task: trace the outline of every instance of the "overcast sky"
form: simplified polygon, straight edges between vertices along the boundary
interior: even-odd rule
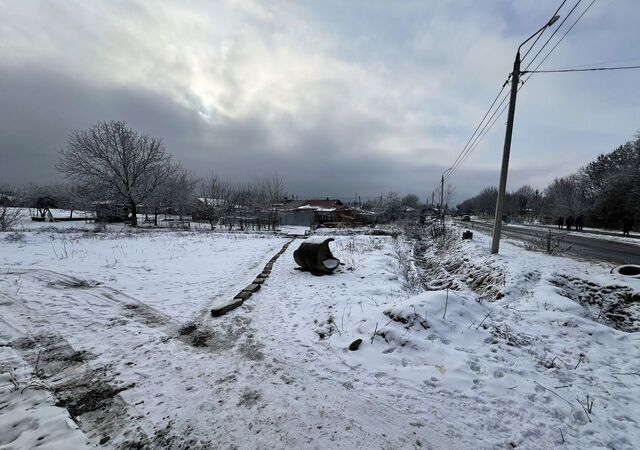
[[[230,180],[249,180],[254,176],[280,174],[289,191],[303,197],[373,195],[392,190],[402,193],[415,192],[425,199],[435,186],[443,169],[454,161],[511,70],[516,46],[547,21],[561,0],[424,0],[410,1],[342,0],[264,1],[242,0],[200,1],[68,0],[62,1],[0,0],[0,182],[21,183],[61,180],[53,165],[71,130],[86,128],[100,120],[123,119],[136,129],[164,138],[168,150],[198,177],[216,174]],[[527,183],[541,188],[554,177],[569,173],[601,153],[610,151],[632,138],[640,128],[640,71],[534,74],[518,97],[509,183],[510,190]],[[591,64],[610,65],[640,64],[640,0],[598,0],[543,65],[547,69]],[[497,184],[505,120],[500,120],[452,180],[458,202],[486,185]],[[591,1],[583,0],[563,31]],[[577,0],[568,0],[561,13],[565,15]]]

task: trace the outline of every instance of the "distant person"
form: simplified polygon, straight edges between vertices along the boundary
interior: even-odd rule
[[[564,224],[564,220],[563,217],[560,217],[557,222],[559,230],[560,229],[562,229]]]
[[[582,231],[584,224],[584,220],[582,215],[581,215],[577,217],[575,221],[575,227],[577,231]]]
[[[623,223],[623,235],[628,237],[633,226],[633,220],[631,216],[627,215],[624,220]]]
[[[566,220],[566,229],[569,231],[571,231],[571,227],[573,226],[574,222],[574,220],[572,216],[568,216]]]

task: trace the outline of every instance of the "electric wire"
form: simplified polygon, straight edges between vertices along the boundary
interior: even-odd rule
[[[459,159],[462,157],[465,151],[485,120],[500,96],[504,90],[509,80],[507,80],[502,87],[485,113],[482,119],[465,145],[463,149],[456,159],[449,168],[444,172],[446,173],[454,167]]]
[[[509,92],[506,92],[502,99],[496,108],[493,112],[473,141],[465,151],[459,155],[459,160],[455,163],[446,171],[445,180],[451,177],[457,170],[468,158],[473,151],[491,126],[492,121],[502,106],[504,105],[510,94]]]
[[[635,58],[630,58],[614,60],[599,61],[591,63],[569,66],[565,66],[556,68],[556,70],[565,69],[583,68],[595,65],[610,64],[626,63],[633,62],[640,62],[640,57],[633,57]]]
[[[595,2],[595,0],[592,1],[566,32],[563,35],[555,45],[551,49],[543,59],[536,67],[536,71],[541,65],[555,49],[557,46],[571,30],[584,15],[588,10]],[[497,115],[495,119],[491,123],[486,131],[481,136],[477,143],[473,147],[467,156],[467,157],[462,160],[458,166],[458,167],[464,163],[470,154],[477,146],[484,137],[488,133],[495,123],[502,115],[508,107],[508,104],[505,104]],[[528,71],[528,77],[522,83],[518,88],[518,93],[522,89],[530,77],[532,73],[536,73],[534,69],[534,71]],[[575,7],[568,13],[571,14],[575,8]],[[563,21],[558,27],[562,26]],[[535,56],[534,58],[531,62],[535,61]],[[500,108],[500,105],[497,107]]]
[[[451,177],[460,166],[464,164],[471,154],[478,146],[507,108],[508,104],[504,105],[507,96],[505,96],[471,145],[464,151],[464,155],[461,153],[454,164],[446,172],[445,181]],[[522,73],[528,73],[527,79],[522,82],[523,84],[518,87],[518,93],[534,71],[538,69],[546,60],[559,44],[581,19],[592,6],[596,2],[593,0],[556,43],[540,62],[533,71],[527,71],[547,45],[575,10],[582,0],[578,0],[574,5],[565,18],[538,51]],[[529,53],[535,43],[525,52],[525,56]],[[557,14],[565,2],[564,0],[556,12]]]
[[[536,59],[553,38],[557,34],[564,24],[570,17],[581,2],[583,0],[578,0],[556,28],[549,38],[545,42],[525,68],[526,71],[534,63]]]
[[[548,58],[567,35],[575,26],[588,11],[592,7],[596,0],[592,0],[591,2],[569,28],[561,37],[546,55],[538,64],[534,69],[534,71],[539,69],[539,68]],[[532,75],[533,74],[529,73],[526,80],[523,81],[523,84],[527,82]],[[529,66],[524,69],[527,70]]]
[[[520,61],[524,61],[530,52],[538,41],[542,36],[546,30],[546,26],[543,30],[537,37],[522,57]],[[558,15],[559,12],[562,8],[566,2],[568,0],[563,0],[562,2],[555,12],[552,16],[552,18]],[[562,25],[561,23],[558,28]],[[549,38],[553,37],[553,35]],[[570,11],[569,16],[571,13]]]
[[[636,65],[634,66],[628,66],[606,67],[597,67],[578,69],[558,69],[542,70],[524,71],[520,73],[561,73],[576,72],[599,71],[624,70],[631,69],[640,69],[640,65]]]
[[[458,156],[450,168],[443,173],[446,179],[450,178],[455,172],[468,158],[473,151],[478,145],[491,128],[497,119],[492,121],[492,119],[499,110],[501,115],[505,108],[503,106],[509,96],[508,92],[503,98],[478,134],[474,133],[465,147]],[[565,18],[559,25],[554,32],[538,51],[526,68],[531,66],[549,42],[570,16],[581,1],[582,0],[578,0],[574,6],[569,12]],[[553,16],[557,15],[566,2],[566,0],[564,0],[556,10]],[[525,54],[525,58],[533,48],[538,39],[536,39]],[[503,90],[510,78],[510,76],[503,86]],[[476,130],[482,125],[482,120]],[[488,111],[483,119],[488,115]],[[538,38],[543,34],[541,33]]]

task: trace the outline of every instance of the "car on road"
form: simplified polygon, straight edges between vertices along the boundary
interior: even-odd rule
[[[469,215],[464,215],[461,220],[464,221],[469,221],[471,220]]]

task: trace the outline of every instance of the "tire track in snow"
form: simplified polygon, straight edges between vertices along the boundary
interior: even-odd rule
[[[85,280],[69,275],[46,269],[35,268],[23,269],[13,269],[3,269],[3,275],[26,276],[44,284],[49,288],[64,291],[68,290],[74,294],[74,300],[79,301],[83,300],[90,305],[96,306],[88,299],[94,299],[100,302],[106,302],[120,306],[122,315],[143,325],[160,331],[167,336],[190,346],[205,351],[216,346],[212,341],[215,337],[215,333],[191,322],[183,323],[123,292],[115,288],[103,285],[95,281]]]
[[[108,436],[109,440],[130,441],[150,440],[142,428],[142,422],[135,420],[138,415],[132,407],[121,397],[120,392],[129,389],[131,385],[118,385],[110,368],[92,363],[95,356],[88,352],[75,350],[51,324],[23,302],[0,293],[0,311],[6,308],[0,316],[0,336],[7,341],[9,346],[31,365],[33,373],[48,386],[49,390],[55,395],[56,405],[67,409],[72,418],[86,435],[96,444]],[[27,326],[18,324],[26,319]]]

